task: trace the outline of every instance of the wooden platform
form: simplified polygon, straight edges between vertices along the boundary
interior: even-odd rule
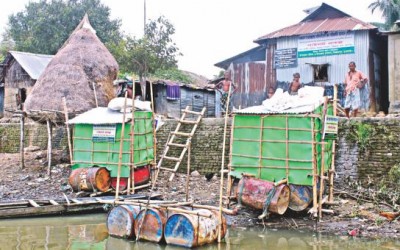
[[[57,200],[37,200],[39,199],[0,202],[0,219],[15,218],[30,217],[45,216],[64,215],[82,213],[93,213],[106,212],[104,201],[114,201],[115,197],[113,196],[105,196],[101,197],[93,197]],[[140,199],[147,199],[148,197],[144,195],[134,194],[132,195],[119,196],[120,201]],[[161,196],[156,194],[157,195],[152,195],[151,200]]]

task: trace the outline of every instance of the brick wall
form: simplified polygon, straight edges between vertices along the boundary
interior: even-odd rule
[[[336,183],[340,185],[345,184],[348,179],[365,181],[369,179],[378,180],[385,176],[392,166],[400,162],[400,119],[394,118],[362,118],[349,120],[341,119],[339,125],[339,138],[336,149],[336,159],[335,163],[337,172]],[[200,124],[192,140],[190,170],[197,170],[202,173],[219,171],[221,167],[221,159],[224,128],[224,118],[204,118]],[[19,152],[19,123],[13,124],[0,124],[0,152]],[[47,145],[47,130],[45,125],[39,125],[35,123],[25,125],[25,146],[33,145],[45,149]],[[174,120],[167,120],[157,133],[157,160],[163,152],[170,132],[174,131],[178,122]],[[53,148],[63,149],[67,147],[65,127],[56,127],[53,131]],[[229,164],[230,119],[227,128],[225,165]],[[187,156],[185,156],[179,170],[186,173],[187,161]],[[165,160],[162,166],[172,168],[175,162]],[[178,157],[179,152],[171,148],[168,155]],[[182,127],[183,131],[189,132],[190,128]],[[175,140],[176,144],[184,141]]]
[[[20,142],[20,123],[0,123],[0,153],[15,153],[19,152]],[[48,140],[47,135],[47,126],[35,123],[26,123],[24,132],[25,140],[25,147],[32,146],[37,146],[42,149],[46,149]],[[52,146],[55,149],[63,149],[67,148],[67,137],[66,128],[62,127],[53,127],[53,131]]]

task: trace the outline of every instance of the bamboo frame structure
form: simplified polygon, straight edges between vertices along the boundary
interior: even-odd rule
[[[134,132],[135,124],[135,83],[132,79],[132,116],[131,121],[130,142],[130,158],[129,173],[127,189],[127,194],[134,193],[135,191],[135,187],[134,172],[136,168],[134,164],[134,142],[135,130]]]
[[[231,125],[230,144],[229,156],[228,173],[230,173],[232,169],[230,162],[232,162],[232,149],[234,134],[234,116],[233,114]],[[233,180],[230,174],[228,174],[227,183],[227,196],[226,194],[227,202],[227,206],[229,209],[230,204],[232,188],[233,184]]]
[[[218,220],[219,218],[218,227],[218,243],[222,242],[221,241],[222,231],[222,213],[223,193],[223,182],[224,176],[225,152],[226,144],[226,133],[228,120],[230,101],[230,99],[232,84],[229,84],[228,96],[226,105],[225,120],[224,126],[223,141],[222,156],[221,169],[220,176],[221,174],[220,183],[220,192],[219,209],[219,213]]]
[[[329,202],[333,202],[334,201],[333,198],[334,180],[335,168],[335,158],[336,144],[336,140],[333,140],[332,149],[332,160],[328,176],[329,176],[329,187],[328,200]],[[333,106],[333,115],[336,116],[337,114],[337,91],[338,93],[337,86],[339,85],[335,84],[334,87]]]
[[[47,126],[48,141],[47,150],[47,154],[48,166],[47,173],[49,177],[51,174],[51,167],[52,149],[52,125],[50,119],[48,119],[46,120]]]
[[[68,149],[69,149],[70,163],[72,166],[73,156],[72,151],[71,138],[70,131],[68,123],[69,119],[68,115],[68,111],[67,106],[66,99],[64,96],[62,99],[64,111],[65,118],[65,122],[67,131]]]
[[[24,169],[25,165],[24,158],[24,140],[25,142],[24,129],[25,119],[24,114],[20,114],[20,169]]]
[[[122,138],[120,142],[120,149],[118,161],[117,181],[116,188],[115,200],[117,201],[119,197],[119,191],[120,179],[121,171],[122,157],[123,141],[125,129],[125,118],[126,112],[125,112],[127,101],[127,92],[125,92],[124,102],[123,111],[124,109],[123,116],[121,132],[121,138]],[[93,157],[92,158],[93,160]]]
[[[189,198],[189,187],[190,175],[190,171],[191,167],[190,169],[191,153],[191,142],[190,138],[188,144],[188,148],[187,165],[187,172],[186,189],[186,194],[185,198],[187,202]]]

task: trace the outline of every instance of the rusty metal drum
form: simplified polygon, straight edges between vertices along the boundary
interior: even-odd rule
[[[134,231],[134,226],[135,220],[137,216],[140,211],[140,207],[132,205],[122,205],[114,207],[108,214],[107,223],[106,223],[109,235],[114,237],[130,239],[134,239],[135,236]]]
[[[72,171],[69,177],[69,183],[72,188],[74,192],[85,191],[99,191],[103,192],[107,191],[110,187],[111,183],[110,172],[104,167],[91,167],[89,168],[79,168]]]
[[[202,214],[209,215],[211,218],[196,215],[194,214],[180,213],[176,213],[170,216],[165,224],[164,233],[166,243],[190,248],[195,247],[214,242],[218,239],[218,224],[219,226],[218,212],[205,209],[199,209],[197,210],[193,210]],[[222,222],[221,239],[225,236],[227,226],[226,221],[224,216],[222,216]]]
[[[288,207],[290,198],[290,190],[288,186],[284,184],[275,187],[273,182],[268,181],[245,176],[239,181],[236,196],[239,202],[244,205],[257,209],[263,209],[266,202],[269,194],[273,195],[271,199],[268,207],[268,211],[274,213],[281,215],[285,213]]]
[[[312,186],[290,184],[289,186],[290,190],[290,197],[289,208],[294,211],[302,211],[306,209],[311,203],[313,199],[312,188]]]
[[[141,210],[135,220],[134,231],[136,236],[140,239],[158,243],[163,241],[164,227],[167,219],[167,215],[165,211],[161,209],[149,208],[147,210],[143,209]],[[146,215],[144,215],[146,211]],[[140,232],[139,230],[140,227]]]

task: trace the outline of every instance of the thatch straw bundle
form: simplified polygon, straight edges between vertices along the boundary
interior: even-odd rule
[[[95,107],[97,98],[98,106],[106,106],[111,99],[115,97],[113,86],[113,81],[116,79],[118,71],[118,65],[115,59],[96,35],[88,20],[86,14],[81,22],[48,65],[45,70],[39,78],[32,90],[25,103],[25,110],[30,118],[40,122],[44,122],[48,119],[55,123],[63,122],[63,108],[62,97],[66,98],[70,118],[77,114],[85,112]]]

